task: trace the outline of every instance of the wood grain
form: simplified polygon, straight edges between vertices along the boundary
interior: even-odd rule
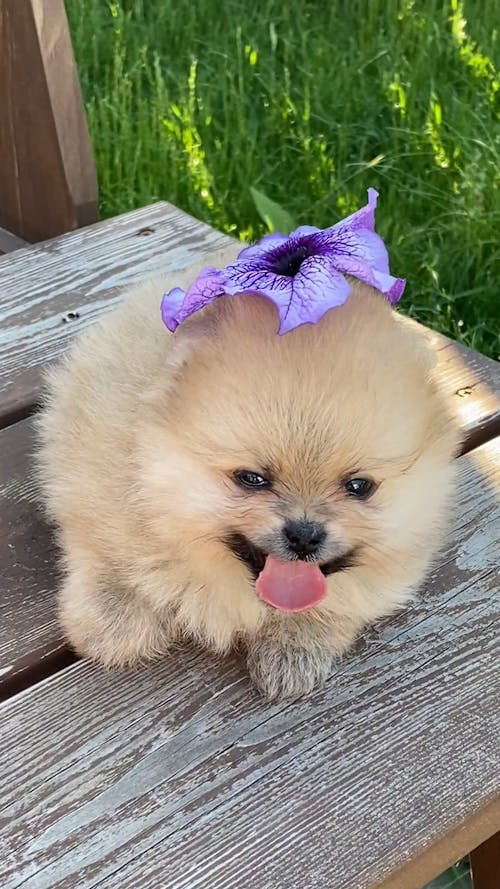
[[[28,414],[36,402],[40,392],[41,369],[61,354],[71,337],[117,303],[121,289],[160,273],[184,268],[222,247],[235,242],[165,202],[161,202],[6,256],[0,262],[0,424],[6,425]]]
[[[459,510],[450,543],[438,569],[432,574],[418,603],[367,632],[324,687],[300,704],[264,704],[253,693],[236,657],[223,661],[185,646],[155,667],[132,674],[107,674],[81,662],[10,700],[0,710],[0,767],[4,787],[0,807],[0,878],[4,889],[58,887],[149,887],[230,889],[298,889],[334,886],[338,889],[371,889],[384,883],[398,889],[416,889],[470,848],[486,839],[484,813],[500,796],[499,638],[498,551],[500,536],[500,442],[491,442],[461,460]],[[409,861],[418,862],[418,872],[406,869]]]
[[[446,399],[451,411],[458,419],[464,430],[464,442],[462,452],[467,452],[500,434],[500,364],[439,333],[430,330],[408,318],[409,323],[428,339],[436,355],[436,375],[438,384]]]
[[[0,4],[0,224],[8,230],[29,241],[39,241],[96,221],[98,217],[97,182],[91,147],[63,0],[3,0]]]
[[[31,453],[34,441],[32,422],[24,421],[0,432],[0,564],[2,580],[0,603],[0,699],[73,660],[63,643],[56,620],[54,604],[57,584],[56,551],[52,535],[37,506],[35,486],[32,479]]]

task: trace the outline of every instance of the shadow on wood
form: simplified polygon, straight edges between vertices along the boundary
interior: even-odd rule
[[[0,0],[0,226],[28,241],[39,241],[94,222],[98,219],[97,182],[92,152],[63,0]]]

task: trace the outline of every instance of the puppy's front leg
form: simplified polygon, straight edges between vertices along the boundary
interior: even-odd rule
[[[172,617],[167,612],[157,613],[135,592],[123,588],[113,582],[104,582],[96,572],[80,567],[68,572],[59,596],[59,619],[66,637],[78,654],[88,657],[108,667],[133,667],[164,654],[177,635]]]
[[[357,629],[352,623],[334,624],[322,615],[304,614],[297,615],[281,615],[271,619],[253,639],[248,647],[247,663],[252,683],[265,698],[272,700],[286,698],[299,698],[324,683],[332,671],[336,660],[353,643]]]

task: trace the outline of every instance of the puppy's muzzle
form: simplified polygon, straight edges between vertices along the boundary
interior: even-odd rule
[[[288,550],[301,560],[305,560],[314,558],[325,541],[327,536],[327,532],[322,524],[305,520],[290,520],[285,523],[283,530],[283,534],[286,546]]]

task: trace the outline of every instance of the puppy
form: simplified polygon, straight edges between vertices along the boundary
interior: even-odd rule
[[[346,303],[328,312],[321,321],[278,336],[275,306],[258,296],[221,297],[170,334],[161,323],[159,305],[166,282],[138,287],[120,307],[87,331],[48,377],[47,405],[39,421],[41,482],[49,515],[57,523],[66,573],[59,599],[60,620],[66,636],[78,652],[109,666],[133,665],[162,655],[174,641],[188,637],[219,653],[243,645],[252,682],[266,698],[299,697],[323,681],[365,625],[402,607],[421,583],[442,542],[454,479],[454,457],[460,436],[432,379],[433,358],[422,336],[393,310],[381,294],[357,280]],[[197,274],[192,271],[167,283],[185,285]]]

